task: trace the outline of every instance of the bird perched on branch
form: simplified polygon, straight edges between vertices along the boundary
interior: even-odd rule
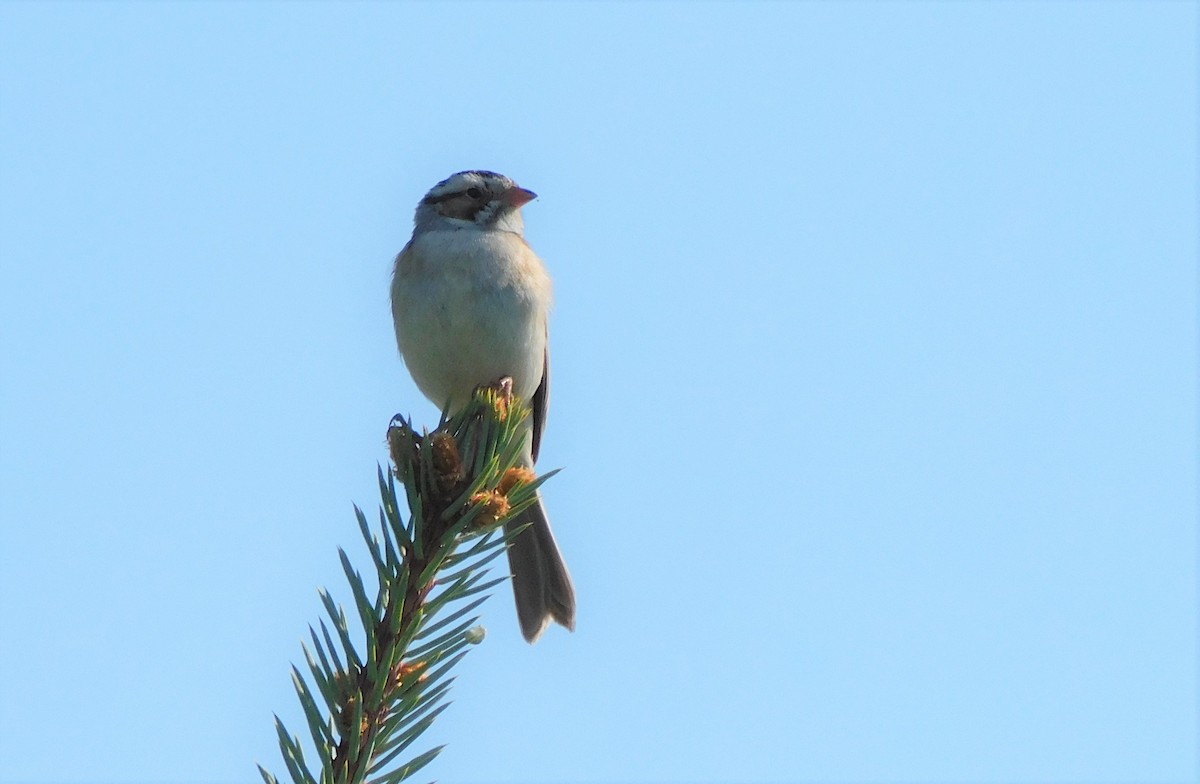
[[[436,405],[456,411],[468,402],[475,388],[511,376],[514,394],[531,403],[532,415],[523,461],[531,468],[537,457],[546,420],[549,392],[548,320],[553,286],[544,265],[525,240],[521,208],[537,196],[508,177],[488,171],[462,171],[436,184],[416,206],[413,236],[397,257],[390,296],[399,351],[420,391]],[[512,542],[508,554],[518,617],[525,640],[535,642],[552,620],[572,630],[576,621],[573,583],[557,545],[539,495],[535,504],[506,526],[511,530],[529,524]]]

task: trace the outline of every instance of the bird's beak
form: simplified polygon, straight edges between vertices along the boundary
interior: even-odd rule
[[[505,192],[502,198],[505,203],[513,208],[519,208],[536,198],[537,194],[530,190],[518,187],[513,187]]]

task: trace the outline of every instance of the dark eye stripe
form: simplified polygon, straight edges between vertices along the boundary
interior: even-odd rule
[[[423,199],[423,203],[428,204],[436,204],[461,195],[461,192],[452,192],[443,194],[437,196],[429,195]]]
[[[432,190],[436,190],[446,185],[456,178],[472,175],[481,178],[485,181],[491,181],[508,182],[508,178],[495,172],[484,170],[467,170],[454,174],[438,183]],[[444,194],[437,196],[428,196],[423,199],[423,203],[430,204],[436,204],[458,195],[464,191],[458,191]]]

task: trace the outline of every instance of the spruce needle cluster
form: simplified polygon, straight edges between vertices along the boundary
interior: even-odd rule
[[[377,470],[382,506],[374,531],[357,505],[355,512],[376,579],[372,592],[343,549],[338,552],[353,598],[353,612],[348,614],[323,588],[319,593],[326,615],[310,633],[310,643],[302,643],[308,674],[293,665],[292,674],[316,758],[310,766],[299,737],[291,734],[276,715],[279,744],[290,779],[296,784],[393,784],[407,779],[438,756],[441,745],[411,756],[410,748],[447,705],[451,669],[484,634],[474,613],[504,576],[484,581],[484,567],[503,552],[519,529],[505,534],[501,525],[533,503],[538,485],[552,474],[538,478],[519,463],[528,429],[529,406],[512,396],[508,380],[477,390],[471,404],[452,416],[444,415],[435,432],[419,436],[407,419],[395,417],[387,432],[392,471]],[[409,515],[402,517],[396,483],[402,488]],[[263,781],[274,784],[280,780],[260,766]]]

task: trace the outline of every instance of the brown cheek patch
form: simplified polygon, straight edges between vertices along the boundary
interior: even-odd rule
[[[457,194],[439,204],[438,209],[444,216],[466,220],[473,220],[480,208],[478,203],[464,194]]]

